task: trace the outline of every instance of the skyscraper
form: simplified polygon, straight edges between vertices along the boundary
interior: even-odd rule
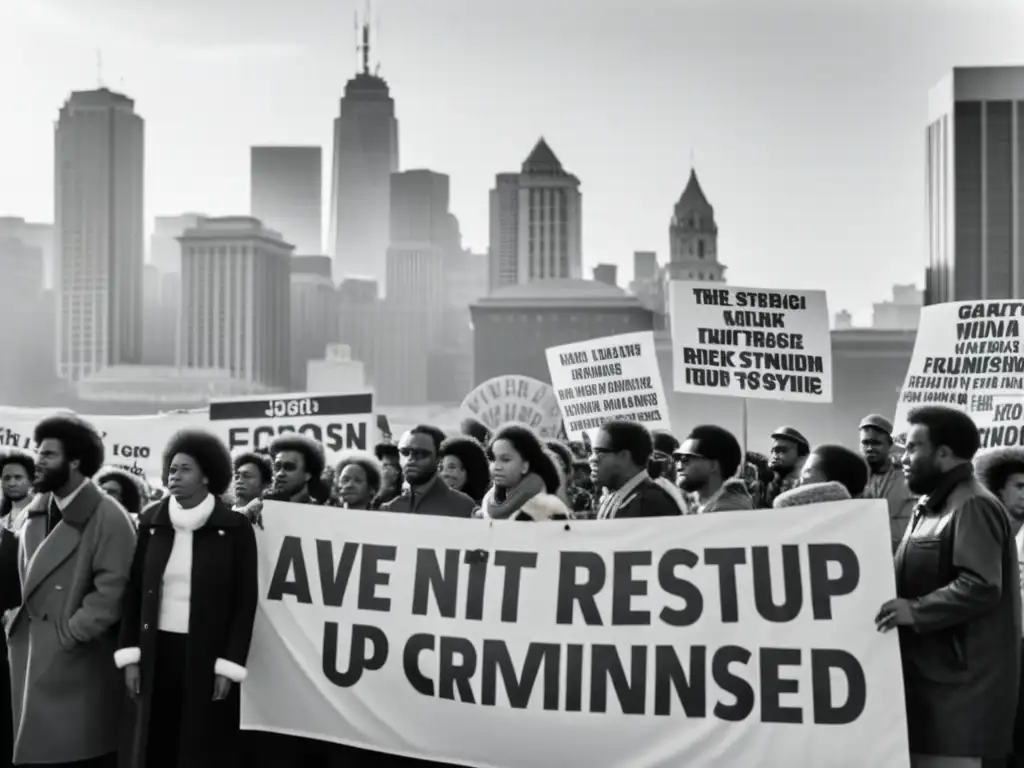
[[[1021,241],[1021,220],[1024,209],[1021,186],[1024,164],[1024,67],[957,67],[929,92],[929,114],[926,141],[928,248],[925,304],[966,300],[1024,298],[1024,248]]]
[[[322,152],[319,146],[253,146],[251,150],[250,175],[250,214],[263,222],[265,226],[281,233],[286,241],[295,245],[295,253],[303,255],[319,255],[323,253],[322,216]]]
[[[324,360],[328,345],[336,340],[338,332],[338,302],[331,272],[331,259],[325,256],[292,256],[291,263],[290,303],[291,307],[290,341],[291,369],[291,387],[293,391],[307,391],[307,367],[309,360]]]
[[[287,388],[290,382],[290,295],[292,246],[284,241],[279,233],[264,228],[261,222],[251,217],[204,218],[179,238],[182,250],[181,294],[182,306],[179,323],[177,365],[186,368],[215,368],[230,371],[234,377],[269,387]]]
[[[706,281],[723,282],[726,267],[717,261],[717,237],[718,231],[713,208],[706,198],[695,172],[692,169],[688,182],[680,198],[674,206],[669,229],[670,251],[670,261],[668,265],[668,275],[671,280]]]
[[[180,274],[181,268],[181,248],[178,239],[187,229],[196,227],[199,220],[205,217],[203,213],[184,213],[176,216],[156,216],[154,220],[154,230],[150,238],[149,262],[157,268],[161,275]]]
[[[548,279],[582,279],[582,228],[580,180],[567,171],[542,137],[523,164],[519,174],[502,173],[498,175],[490,197],[490,287],[492,291],[504,286]]]
[[[55,235],[56,265],[55,286],[58,295],[57,370],[59,377],[74,382],[109,365],[141,362],[144,241],[143,213],[144,127],[142,118],[134,112],[134,100],[104,88],[93,91],[73,92],[61,109],[55,132]]]
[[[386,81],[370,69],[369,48],[369,24],[362,26],[362,70],[345,85],[345,94],[340,103],[340,116],[334,120],[334,145],[330,215],[329,251],[334,261],[334,277],[336,284],[348,276],[365,276],[377,281],[382,293],[387,291],[385,257],[389,242],[390,212],[390,177],[399,167],[398,123],[395,117],[395,105]]]

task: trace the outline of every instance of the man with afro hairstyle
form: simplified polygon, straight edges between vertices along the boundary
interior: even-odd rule
[[[243,451],[235,454],[232,458],[233,477],[232,502],[234,511],[245,514],[252,523],[259,525],[263,499],[273,483],[274,471],[269,454],[257,451]]]
[[[7,527],[16,532],[19,530],[25,519],[25,511],[33,499],[33,484],[35,472],[35,455],[30,451],[19,448],[9,448],[0,453],[0,488],[4,497],[0,501],[0,526]]]
[[[14,764],[79,764],[99,767],[115,765],[124,696],[121,676],[112,662],[125,592],[135,548],[135,529],[125,510],[90,481],[104,462],[104,445],[95,427],[71,413],[44,418],[35,428],[34,439],[37,446],[35,485],[38,495],[28,508],[26,520],[19,536],[15,566],[20,584],[20,605],[12,605],[9,590],[0,591],[0,611],[14,607],[8,628],[14,722]],[[28,679],[29,670],[46,670],[42,679]],[[0,556],[0,567],[8,567],[5,557]]]
[[[270,454],[274,473],[271,491],[267,498],[273,500],[304,504],[324,504],[329,500],[330,491],[321,480],[325,466],[325,458],[323,446],[308,436],[297,433],[288,433],[277,437],[270,444]]]

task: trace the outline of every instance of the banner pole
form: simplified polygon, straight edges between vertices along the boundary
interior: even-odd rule
[[[748,450],[748,398],[742,398],[742,441],[744,457],[743,458],[743,463],[744,467],[746,462],[746,454]]]

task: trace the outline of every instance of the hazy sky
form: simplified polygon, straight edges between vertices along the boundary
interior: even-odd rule
[[[924,251],[924,134],[928,89],[954,65],[1024,64],[1024,5],[1015,0],[378,0],[374,55],[397,100],[402,168],[428,168],[451,175],[452,210],[460,218],[465,244],[484,251],[488,235],[488,193],[496,172],[515,171],[542,133],[569,171],[582,178],[585,272],[600,261],[620,264],[620,285],[629,281],[633,250],[654,250],[667,261],[670,212],[689,175],[691,152],[720,227],[719,253],[731,284],[828,289],[830,309],[850,308],[862,322],[895,282],[922,282]],[[97,86],[96,49],[102,49],[104,82],[134,98],[146,125],[146,217],[196,210],[215,215],[248,212],[248,146],[255,144],[320,144],[329,163],[332,124],[345,83],[356,67],[353,19],[359,0],[0,0],[0,213],[50,221],[53,215],[53,121],[69,91]]]

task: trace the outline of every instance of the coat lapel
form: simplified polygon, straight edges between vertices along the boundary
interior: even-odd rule
[[[23,603],[39,585],[77,551],[82,537],[82,529],[101,500],[100,491],[89,481],[78,493],[62,514],[63,518],[48,536],[46,532],[48,506],[51,502],[51,493],[39,497],[39,506],[34,509],[25,529],[27,566],[23,586]]]

